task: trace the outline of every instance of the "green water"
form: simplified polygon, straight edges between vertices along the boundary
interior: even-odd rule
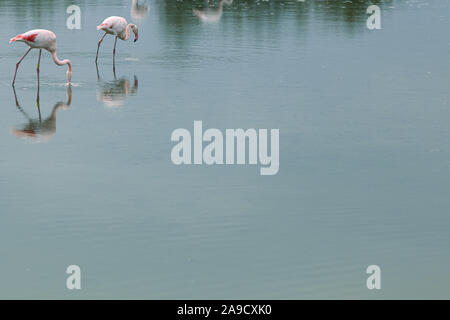
[[[204,1],[149,1],[150,11],[140,11],[140,20],[131,19],[131,1],[74,1],[81,9],[81,30],[66,29],[66,9],[73,1],[0,1],[0,67],[0,298],[257,298],[450,298],[450,106],[449,101],[450,1],[373,1],[381,7],[382,30],[369,30],[366,26],[368,1],[233,1],[213,23],[202,23],[191,10],[205,7]],[[202,120],[205,128],[280,128],[280,170],[276,176],[260,176],[258,166],[175,166],[170,160],[172,131],[178,128],[192,129],[194,120]],[[36,75],[37,51],[32,51],[20,66],[16,83],[17,105],[11,85],[15,64],[28,48],[22,43],[8,44],[9,38],[36,27],[54,30],[58,38],[58,56],[73,61],[71,101],[67,98],[65,67],[56,67],[46,51],[41,59],[40,110],[36,105]],[[94,62],[99,33],[95,27],[110,15],[120,15],[139,26],[139,42],[118,42],[115,77],[112,68],[113,37],[106,37],[100,50],[99,77]],[[75,263],[82,269],[82,290],[66,290],[66,267]],[[382,290],[366,289],[366,267],[375,264],[382,268]]]

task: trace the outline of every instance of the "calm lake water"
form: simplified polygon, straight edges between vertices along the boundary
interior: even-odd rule
[[[382,13],[382,29],[370,31],[366,26],[368,1],[235,1],[214,16],[215,23],[203,23],[192,11],[206,7],[204,1],[149,1],[150,10],[131,11],[133,1],[10,1],[0,1],[1,38],[0,45],[0,298],[368,298],[450,298],[450,113],[449,94],[450,64],[450,2],[446,0],[377,1]],[[280,128],[280,172],[274,176],[259,176],[259,166],[175,166],[170,159],[172,130],[179,128],[193,129],[193,120],[202,120],[204,128]],[[41,62],[40,117],[36,102],[36,75],[37,51],[32,51],[20,66],[16,84],[18,109],[11,85],[15,64],[28,48],[23,43],[7,44],[11,37],[34,28],[52,29],[58,37],[58,57],[71,59],[74,67],[71,94],[65,85],[67,68],[55,66],[45,51]],[[113,37],[106,37],[101,48],[98,79],[94,62],[97,42],[102,34],[94,28],[110,15],[120,15],[139,26],[140,38],[137,43],[118,41],[115,79],[112,68]],[[82,291],[66,290],[66,267],[75,263],[82,269]],[[375,264],[382,268],[382,290],[366,289],[366,267]],[[75,3],[81,7],[81,30],[66,29],[66,7]]]

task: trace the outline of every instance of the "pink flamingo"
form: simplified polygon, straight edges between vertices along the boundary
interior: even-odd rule
[[[38,60],[37,69],[38,91],[39,89],[39,82],[40,62],[42,51],[42,49],[49,51],[51,55],[54,62],[59,66],[68,65],[68,69],[67,73],[69,86],[71,82],[72,70],[72,66],[71,61],[67,59],[60,61],[56,54],[56,35],[52,31],[40,29],[36,29],[20,34],[15,37],[10,39],[10,43],[18,41],[19,42],[23,42],[29,46],[30,48],[20,60],[16,63],[16,67],[14,76],[12,84],[14,86],[17,73],[19,66],[22,61],[28,54],[32,49],[39,49],[39,56]]]
[[[104,38],[108,34],[115,35],[115,40],[113,52],[113,66],[115,66],[115,56],[117,40],[118,38],[125,41],[129,39],[130,33],[130,27],[135,35],[134,43],[138,40],[138,27],[134,24],[128,24],[125,18],[116,16],[112,16],[107,18],[98,26],[97,25],[97,30],[103,30],[105,33],[99,41],[98,44],[96,58],[96,64],[98,60],[98,55],[100,46]]]

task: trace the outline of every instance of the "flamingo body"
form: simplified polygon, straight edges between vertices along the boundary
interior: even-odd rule
[[[21,62],[32,49],[40,49],[39,59],[37,68],[38,78],[38,88],[39,86],[39,75],[40,61],[42,49],[49,51],[51,55],[54,62],[59,66],[68,64],[68,72],[67,70],[68,81],[69,85],[71,83],[72,67],[70,60],[66,59],[61,61],[57,58],[56,51],[57,46],[56,35],[52,31],[43,29],[34,29],[18,35],[10,39],[9,43],[18,42],[22,42],[28,45],[30,48],[25,54],[18,62],[16,65],[16,69],[13,81],[14,86],[18,68]]]
[[[23,33],[18,35],[10,40],[10,43],[15,42],[23,42],[32,48],[45,49],[50,52],[56,50],[56,35],[52,31],[48,30],[40,29],[32,30]]]
[[[127,40],[128,38],[126,34],[126,30],[128,24],[125,18],[116,16],[112,16],[110,17],[105,19],[97,28],[97,30],[102,30],[108,34],[115,35],[120,39],[123,40]]]

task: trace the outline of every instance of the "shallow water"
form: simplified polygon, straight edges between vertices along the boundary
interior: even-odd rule
[[[150,1],[150,10],[137,21],[131,19],[131,1],[76,1],[82,11],[82,30],[66,29],[66,8],[72,1],[0,1],[1,38],[0,45],[0,258],[0,298],[450,298],[450,155],[449,52],[450,1],[381,1],[382,29],[371,31],[366,28],[368,1],[234,1],[214,23],[201,23],[191,10],[204,7],[204,1]],[[205,128],[280,128],[280,172],[274,176],[259,176],[259,166],[175,166],[170,159],[172,131],[177,128],[192,128],[194,120],[202,120]],[[37,51],[31,53],[20,66],[16,86],[18,109],[11,85],[15,62],[27,51],[24,44],[8,45],[10,37],[34,28],[52,29],[58,37],[58,57],[71,59],[74,68],[70,102],[64,67],[56,67],[45,51],[41,64],[40,119],[36,103],[36,75]],[[115,78],[112,69],[112,36],[102,43],[98,78],[94,62],[97,42],[102,34],[94,28],[109,15],[123,16],[139,25],[140,41],[118,41]],[[67,265],[78,264],[82,270],[82,291],[69,291],[65,287]],[[382,268],[382,291],[366,289],[366,268],[373,263]]]

